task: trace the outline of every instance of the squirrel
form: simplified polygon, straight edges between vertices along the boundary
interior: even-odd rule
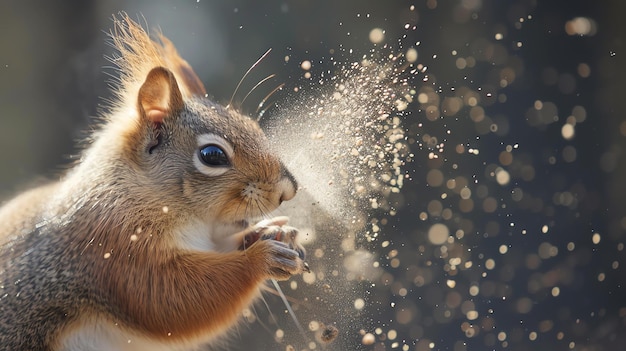
[[[255,121],[231,108],[220,105],[208,99],[202,82],[168,39],[161,34],[153,35],[123,13],[113,19],[112,41],[119,54],[111,58],[121,72],[114,92],[116,99],[79,159],[59,180],[21,193],[0,208],[0,350],[196,350],[206,345],[217,344],[259,294],[264,281],[270,279],[284,280],[309,269],[304,260],[304,250],[297,240],[297,229],[287,226],[287,217],[270,218],[271,211],[295,196],[298,187],[294,178],[271,149],[268,139]]]

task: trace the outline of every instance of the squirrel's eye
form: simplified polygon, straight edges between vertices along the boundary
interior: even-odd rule
[[[216,167],[230,166],[230,162],[224,150],[218,146],[214,145],[207,145],[199,148],[199,158],[204,164],[208,166]]]

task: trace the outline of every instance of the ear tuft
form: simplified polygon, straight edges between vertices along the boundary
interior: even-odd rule
[[[155,67],[148,74],[145,81],[139,90],[138,99],[138,107],[140,114],[151,122],[160,124],[173,113],[182,109],[184,104],[182,96],[173,73],[169,70],[163,67]]]
[[[162,44],[162,56],[166,63],[168,68],[172,70],[179,79],[185,96],[196,95],[194,96],[204,97],[206,93],[205,87],[188,62],[183,59],[178,53],[172,42],[163,35],[159,35],[159,38]]]

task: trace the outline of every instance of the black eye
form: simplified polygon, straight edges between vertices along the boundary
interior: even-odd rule
[[[226,166],[230,166],[230,162],[224,150],[218,146],[214,145],[207,145],[199,148],[199,155],[200,159],[205,165],[210,166],[217,166],[221,167]]]

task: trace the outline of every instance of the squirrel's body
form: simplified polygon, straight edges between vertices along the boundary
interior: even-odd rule
[[[279,235],[286,243],[275,240],[252,240],[253,244],[240,249],[248,237],[271,232],[284,232],[285,219],[268,220],[254,227],[247,226],[249,221],[267,215],[283,201],[295,196],[296,184],[277,158],[270,151],[263,133],[254,121],[206,99],[203,86],[185,61],[180,58],[169,41],[161,36],[162,44],[153,42],[141,28],[127,18],[116,22],[115,42],[120,52],[121,84],[118,92],[119,102],[77,164],[59,181],[23,193],[0,208],[0,350],[191,350],[214,340],[236,322],[241,312],[257,296],[259,286],[268,278],[285,278],[304,269],[301,250],[293,241],[293,236]]]

